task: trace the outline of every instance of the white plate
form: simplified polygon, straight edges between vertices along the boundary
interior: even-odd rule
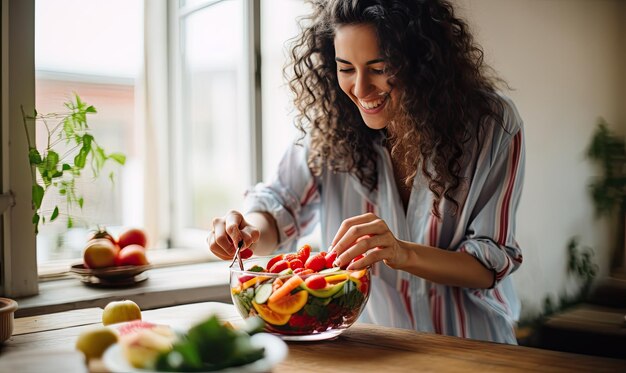
[[[288,353],[288,348],[285,342],[273,335],[266,333],[259,333],[251,336],[251,344],[256,347],[265,347],[265,354],[264,358],[243,366],[227,368],[217,371],[221,373],[258,373],[271,371],[274,366],[284,360]],[[149,373],[153,371],[135,368],[124,358],[121,348],[119,344],[114,344],[105,351],[102,359],[104,364],[108,370],[115,373],[122,372]]]

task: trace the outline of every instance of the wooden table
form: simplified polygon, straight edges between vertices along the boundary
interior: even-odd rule
[[[315,342],[289,342],[289,356],[273,371],[290,373],[309,372],[383,372],[388,373],[414,371],[481,372],[542,371],[559,371],[626,372],[626,360],[613,359],[477,341],[357,323],[334,340]],[[55,370],[61,372],[87,371],[80,354],[74,351],[74,343],[80,332],[95,324],[99,324],[102,310],[98,308],[92,308],[17,319],[14,334],[0,350],[0,372],[34,372]],[[225,303],[208,302],[143,311],[143,320],[183,327],[187,327],[215,312],[224,320],[236,324],[241,322],[233,306]],[[91,372],[107,371],[100,362],[94,362],[88,367]]]

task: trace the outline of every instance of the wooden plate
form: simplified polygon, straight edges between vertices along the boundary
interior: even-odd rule
[[[70,271],[80,277],[81,281],[89,285],[107,287],[120,287],[131,286],[140,282],[145,281],[148,277],[144,272],[152,267],[151,265],[131,266],[125,266],[113,267],[94,269],[86,268],[83,263],[71,265]]]

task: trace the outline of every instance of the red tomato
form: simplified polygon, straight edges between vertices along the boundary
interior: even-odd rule
[[[306,263],[310,255],[311,249],[311,247],[309,245],[305,244],[305,245],[301,247],[298,251],[296,255],[299,260],[301,260],[302,263]]]
[[[303,268],[304,266],[303,262],[299,259],[294,259],[288,262],[290,268],[293,270],[300,268]]]
[[[283,254],[279,254],[271,259],[267,264],[267,265],[266,269],[269,271],[275,263],[281,260],[283,260]]]
[[[329,253],[325,256],[326,268],[332,268],[333,266],[333,264],[337,257],[337,254],[334,250],[333,252]]]
[[[122,248],[119,252],[115,260],[115,264],[118,266],[129,265],[144,265],[148,264],[148,260],[147,260],[144,247],[136,244],[132,244]]]
[[[305,264],[305,268],[313,270],[314,272],[318,272],[324,269],[325,269],[326,262],[324,256],[320,254],[325,254],[325,252],[314,255],[315,256],[309,257]]]
[[[305,285],[309,288],[313,290],[317,290],[325,288],[327,286],[327,282],[324,276],[320,275],[312,275],[305,280]]]
[[[147,241],[147,236],[144,230],[136,228],[132,228],[123,232],[118,239],[118,243],[121,248],[134,244],[138,245],[146,249]]]
[[[284,270],[289,268],[289,264],[287,261],[283,260],[279,260],[270,268],[269,272],[272,273],[279,273],[283,271]]]

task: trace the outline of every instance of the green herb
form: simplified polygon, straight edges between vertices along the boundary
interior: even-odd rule
[[[265,272],[265,269],[262,267],[258,265],[255,265],[247,270],[250,272]]]
[[[155,368],[160,371],[183,372],[215,371],[229,367],[242,366],[263,358],[264,354],[264,348],[254,347],[251,343],[249,333],[261,330],[263,326],[262,321],[252,320],[247,323],[248,332],[241,330],[234,330],[222,324],[217,317],[213,316],[207,320],[191,328],[181,341],[176,343],[171,351],[162,354],[156,359]]]
[[[125,155],[118,153],[107,154],[105,150],[97,143],[87,124],[87,115],[97,113],[95,107],[88,105],[75,94],[75,101],[68,101],[63,105],[70,111],[66,113],[39,114],[35,110],[33,115],[26,115],[22,107],[23,124],[26,132],[29,150],[28,155],[31,167],[32,187],[32,201],[35,212],[32,219],[37,234],[40,224],[55,221],[60,214],[59,206],[55,205],[51,211],[42,211],[42,203],[47,192],[52,188],[56,189],[59,195],[65,199],[65,213],[67,217],[67,227],[71,228],[74,224],[70,211],[74,205],[82,209],[84,204],[84,198],[76,192],[76,181],[88,164],[95,179],[109,160],[122,165],[127,161]],[[31,137],[29,126],[30,122],[43,124],[47,134],[47,142],[41,151],[30,141]],[[113,181],[114,174],[110,173],[109,178]]]

